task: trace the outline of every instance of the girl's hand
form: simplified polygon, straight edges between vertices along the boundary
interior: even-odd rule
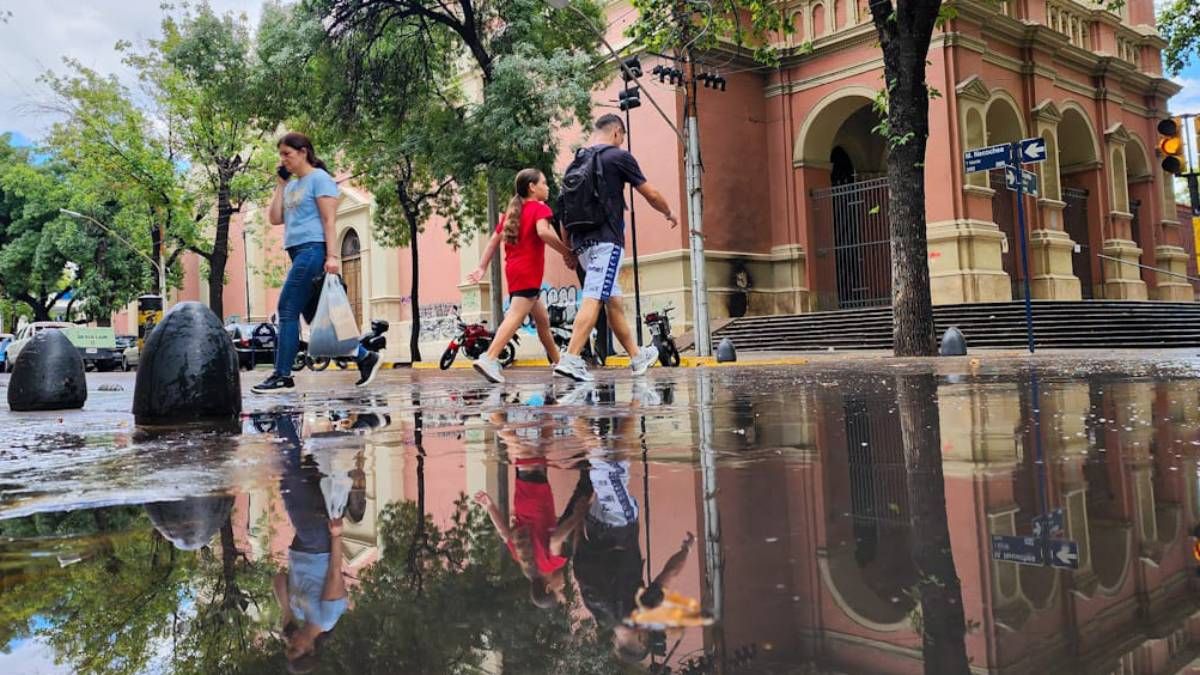
[[[576,256],[573,254],[563,255],[564,262],[568,270],[575,270],[577,266],[578,262]]]
[[[324,269],[327,274],[340,274],[340,261],[336,258],[328,255],[325,260]]]
[[[474,496],[474,501],[478,504],[482,506],[487,507],[491,505],[492,501],[490,495],[484,491],[478,491]]]
[[[484,267],[479,267],[468,275],[467,278],[470,283],[479,283],[483,277],[485,273]]]

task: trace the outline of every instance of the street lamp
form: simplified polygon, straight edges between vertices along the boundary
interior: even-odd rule
[[[165,265],[161,262],[164,252],[160,245],[160,259],[157,261],[139,249],[119,234],[93,217],[75,211],[59,208],[60,213],[78,219],[87,221],[95,225],[119,241],[132,251],[144,258],[154,267],[157,273],[159,287],[162,298],[164,311],[166,309],[167,303]]]

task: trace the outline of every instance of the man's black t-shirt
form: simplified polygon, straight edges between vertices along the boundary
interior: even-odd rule
[[[573,559],[574,574],[585,606],[602,629],[610,628],[626,619],[636,607],[636,594],[642,583],[643,560],[639,544],[637,522],[626,526],[592,531],[589,527],[588,536],[580,538]]]
[[[626,207],[625,195],[627,184],[636,188],[647,182],[636,159],[628,152],[621,148],[604,144],[594,146],[599,151],[607,197],[609,223],[586,236],[587,242],[598,243],[611,243],[625,248],[625,233],[624,214]]]

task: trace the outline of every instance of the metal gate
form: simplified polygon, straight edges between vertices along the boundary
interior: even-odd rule
[[[892,286],[890,227],[887,214],[889,195],[888,178],[878,178],[812,191],[817,228],[833,233],[833,247],[819,251],[825,254],[833,253],[835,261],[838,307],[847,308],[890,305],[892,300]]]
[[[1092,260],[1089,245],[1090,241],[1087,216],[1088,206],[1088,191],[1084,189],[1064,187],[1062,191],[1063,200],[1066,204],[1064,211],[1064,231],[1077,244],[1078,250],[1073,256],[1073,271],[1080,282],[1082,299],[1091,299],[1093,295]]]
[[[868,397],[845,395],[844,400],[844,420],[850,476],[851,517],[856,541],[856,555],[861,565],[886,552],[877,550],[882,529],[890,527],[905,527],[910,525],[907,491],[907,469],[899,420],[895,412],[895,399],[878,396]]]
[[[1001,255],[1002,269],[1010,278],[1012,299],[1024,298],[1024,293],[1015,259],[1015,255],[1019,242],[1017,238],[1017,222],[1015,192],[1008,190],[1004,172],[990,172],[990,185],[994,192],[992,200],[993,220],[1006,239],[1006,246]]]

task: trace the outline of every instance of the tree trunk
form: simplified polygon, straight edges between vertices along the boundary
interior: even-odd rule
[[[410,230],[410,250],[412,267],[411,286],[411,328],[410,343],[411,361],[415,363],[422,360],[419,347],[421,326],[420,315],[419,290],[419,257],[418,238],[419,214],[409,214],[408,218]]]
[[[155,225],[151,227],[152,242],[153,240],[152,254],[154,261],[163,261],[163,247],[165,244],[162,237],[163,229],[160,225]],[[161,297],[165,297],[165,289],[161,287],[159,282],[160,276],[156,272],[154,284],[157,294]]]
[[[946,510],[936,377],[932,372],[896,376],[897,397],[905,455],[908,502],[912,527],[911,557],[918,575],[917,589],[921,608],[922,646],[925,673],[939,675],[969,672],[965,643],[965,620],[960,582],[953,559]]]
[[[928,117],[929,93],[926,81],[926,60],[930,41],[942,0],[910,0],[893,7],[891,2],[872,3],[871,9],[883,52],[888,100],[887,122],[889,141],[888,172],[890,197],[888,214],[891,234],[894,352],[895,356],[933,356],[936,352],[929,279],[925,203],[925,161],[929,127]]]
[[[217,202],[217,223],[212,252],[208,259],[209,265],[209,306],[219,319],[224,320],[223,303],[224,277],[228,254],[228,243],[230,224],[233,209],[230,198],[230,177],[222,175],[219,180]]]

